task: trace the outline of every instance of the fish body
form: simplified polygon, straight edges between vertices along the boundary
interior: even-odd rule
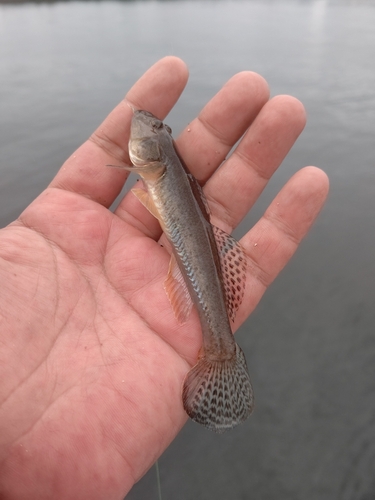
[[[237,425],[249,416],[253,407],[253,392],[243,352],[235,341],[232,333],[228,311],[233,319],[242,299],[245,277],[246,259],[239,244],[230,236],[211,225],[208,206],[200,186],[184,164],[178,153],[172,137],[170,128],[149,112],[136,110],[133,115],[129,145],[129,155],[135,169],[141,176],[148,191],[132,190],[140,200],[159,221],[173,251],[165,287],[177,318],[182,322],[186,320],[193,303],[196,307],[201,324],[203,344],[198,362],[186,376],[183,388],[183,402],[185,410],[192,419],[217,432],[222,432]]]

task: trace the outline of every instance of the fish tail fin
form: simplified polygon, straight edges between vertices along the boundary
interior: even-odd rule
[[[212,361],[203,356],[186,376],[183,388],[183,403],[185,411],[195,421],[218,433],[224,432],[246,420],[253,410],[253,392],[247,368],[245,357],[240,347],[236,344],[235,354],[232,359],[222,361],[216,360]]]

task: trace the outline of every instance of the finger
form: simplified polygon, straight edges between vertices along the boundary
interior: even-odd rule
[[[188,125],[176,141],[177,147],[190,171],[203,185],[225,158],[233,146],[240,138],[253,121],[269,98],[269,89],[266,81],[258,74],[249,71],[236,74],[224,86],[210,101],[203,109],[197,118]]]
[[[121,190],[128,174],[123,170],[107,167],[108,164],[129,164],[128,149],[129,130],[132,111],[128,104],[140,109],[146,109],[162,118],[168,113],[175,103],[186,85],[188,74],[186,66],[180,59],[173,57],[166,57],[155,64],[136,82],[124,99],[109,115],[88,140],[67,160],[49,186],[75,192],[94,200],[103,205],[109,207]]]
[[[203,109],[197,118],[187,127],[176,141],[178,149],[189,169],[202,184],[216,170],[230,150],[251,124],[269,97],[269,89],[264,79],[256,73],[248,72],[242,72],[231,78]],[[134,194],[130,193],[124,197],[116,212],[117,215],[141,229],[149,236],[158,239],[161,233],[160,227],[135,198]]]
[[[223,165],[209,180],[205,186],[204,191],[210,205],[212,214],[212,222],[229,233],[235,228],[253,205],[263,190],[271,176],[279,166],[302,131],[305,125],[306,119],[304,107],[298,100],[290,96],[277,96],[266,103],[231,156]]]
[[[235,325],[236,329],[244,321],[255,308],[266,289],[287,263],[308,231],[315,220],[325,201],[328,193],[329,185],[328,179],[325,173],[316,167],[306,167],[294,175],[278,194],[260,220],[245,236],[241,241],[246,253],[248,263],[247,278],[244,298],[237,315]]]

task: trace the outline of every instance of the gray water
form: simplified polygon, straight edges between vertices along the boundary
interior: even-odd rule
[[[261,73],[270,84],[272,94],[287,93],[296,96],[307,106],[308,126],[253,210],[237,231],[238,236],[251,227],[286,180],[303,165],[314,164],[323,168],[331,179],[331,192],[326,208],[294,258],[266,294],[258,308],[238,334],[239,342],[245,350],[256,394],[256,411],[244,425],[221,437],[189,422],[159,461],[163,499],[266,499],[289,500],[338,499],[375,500],[375,159],[375,2],[356,1],[258,1],[80,2],[41,4],[0,5],[0,223],[5,226],[47,185],[63,161],[87,138],[132,84],[157,59],[170,53],[180,56],[189,64],[191,75],[189,85],[167,121],[177,133],[233,74],[246,68]],[[155,470],[151,469],[126,497],[135,500],[157,499]]]

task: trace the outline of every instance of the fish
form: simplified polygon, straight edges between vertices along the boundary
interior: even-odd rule
[[[133,110],[129,142],[129,156],[133,166],[124,168],[139,174],[146,189],[135,188],[131,190],[140,201],[158,220],[171,248],[171,258],[164,286],[176,317],[181,324],[188,319],[192,307],[196,306],[202,330],[202,345],[197,362],[187,374],[183,383],[182,394],[183,407],[192,420],[219,434],[230,429],[245,421],[253,411],[254,401],[253,391],[244,354],[234,339],[231,326],[244,295],[246,276],[246,256],[242,247],[233,237],[211,224],[209,207],[201,186],[186,166],[173,139],[171,128],[147,110]]]

